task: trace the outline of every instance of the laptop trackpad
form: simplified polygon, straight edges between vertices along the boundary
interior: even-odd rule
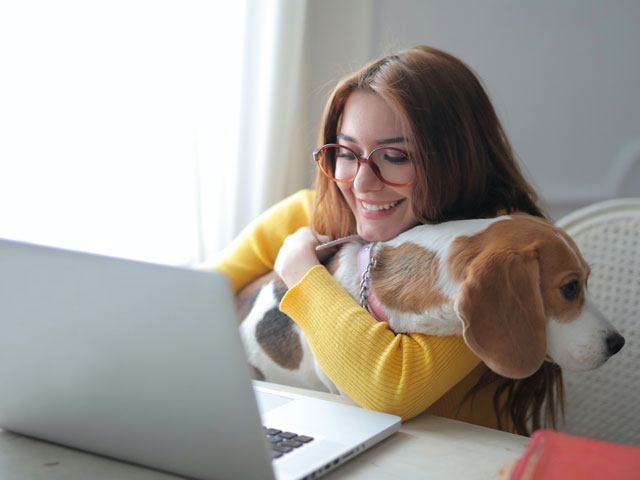
[[[292,401],[293,399],[289,397],[279,395],[256,390],[255,389],[256,398],[258,405],[259,410],[261,413],[265,413]]]

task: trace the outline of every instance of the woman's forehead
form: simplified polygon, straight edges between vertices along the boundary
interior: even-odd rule
[[[348,98],[343,111],[338,133],[338,137],[351,142],[371,144],[388,143],[392,141],[397,144],[399,140],[404,140],[403,118],[393,109],[389,105],[382,97],[375,93],[356,90]]]

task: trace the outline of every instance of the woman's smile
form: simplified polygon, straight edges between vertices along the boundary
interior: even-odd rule
[[[362,210],[362,215],[368,218],[383,218],[394,214],[396,208],[406,199],[400,199],[393,201],[386,202],[367,200],[358,200]]]

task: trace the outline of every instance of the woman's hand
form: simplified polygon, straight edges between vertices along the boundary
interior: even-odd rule
[[[309,270],[331,254],[333,250],[323,251],[320,259],[316,253],[315,248],[319,244],[331,241],[330,237],[324,235],[314,234],[310,227],[302,227],[294,233],[288,236],[280,249],[274,265],[274,269],[289,289],[296,284]]]

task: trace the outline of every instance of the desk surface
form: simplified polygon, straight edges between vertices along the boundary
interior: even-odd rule
[[[397,433],[322,478],[327,480],[360,479],[366,480],[412,478],[495,479],[504,464],[512,462],[521,455],[529,439],[523,437],[426,414],[422,414],[403,425]],[[3,480],[77,480],[90,478],[97,480],[170,480],[178,477],[17,435],[0,430],[0,475]],[[273,384],[268,384],[269,388],[302,393],[344,403],[352,403],[347,399],[332,395]]]

